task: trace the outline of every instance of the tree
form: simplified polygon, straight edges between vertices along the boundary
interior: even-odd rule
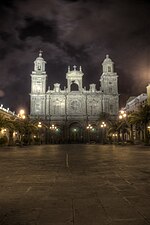
[[[102,121],[103,121],[107,123],[108,125],[111,124],[112,120],[112,119],[109,113],[103,112],[101,114],[100,112],[99,119],[100,124]]]
[[[125,135],[129,135],[130,134],[128,122],[127,123],[126,119],[122,119],[124,120],[120,120],[118,123],[118,130],[120,134],[121,132],[122,136],[122,140],[123,142],[126,141],[125,136]]]
[[[115,120],[116,121],[112,121],[109,125],[108,132],[109,135],[113,136],[115,134],[116,135],[117,133],[117,139],[119,142],[120,138],[120,130],[118,129],[120,124],[119,121]]]
[[[8,129],[8,140],[6,140],[10,142],[7,144],[12,144],[13,140],[13,131],[14,127],[13,122],[13,118],[9,117],[11,118],[7,118],[4,114],[0,114],[0,131],[3,129]]]
[[[143,139],[146,144],[150,143],[149,142],[149,139],[148,128],[147,128],[150,121],[150,105],[146,104],[141,106],[140,106],[137,111],[134,112],[129,115],[129,119],[130,123],[136,126],[136,128],[139,127],[143,134]]]
[[[20,137],[20,141],[24,143],[25,144],[31,144],[32,135],[36,133],[37,133],[37,127],[32,120],[28,117],[24,118],[26,119],[22,119],[18,118],[19,119],[15,120],[14,121],[15,130],[19,132]]]
[[[9,128],[10,122],[11,121],[2,114],[0,114],[0,131],[4,128]]]

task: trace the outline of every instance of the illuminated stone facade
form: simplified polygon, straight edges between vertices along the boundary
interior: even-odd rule
[[[67,83],[67,87],[62,90],[60,88],[60,84],[56,83],[54,86],[53,90],[46,90],[46,81],[47,75],[45,70],[45,66],[46,62],[42,57],[41,51],[39,57],[35,60],[34,65],[34,70],[31,75],[31,79],[30,110],[30,114],[33,116],[38,116],[49,119],[54,120],[63,120],[67,118],[73,120],[87,119],[87,117],[91,120],[97,120],[101,112],[105,112],[109,113],[114,116],[118,114],[118,103],[119,99],[118,94],[118,77],[114,70],[113,63],[107,54],[106,58],[102,64],[103,68],[103,72],[100,81],[100,90],[96,90],[96,84],[90,84],[89,90],[86,90],[86,88],[83,88],[82,79],[84,75],[80,66],[79,71],[75,65],[72,70],[68,66],[68,71],[66,75]],[[72,90],[72,86],[75,86],[76,85],[78,90]]]
[[[82,81],[83,75],[82,68],[77,69],[75,65],[73,68],[68,67],[68,71],[66,74],[67,83],[67,87],[62,90],[59,83],[55,83],[52,91],[50,88],[46,89],[46,81],[47,75],[45,69],[45,65],[46,63],[42,56],[42,54],[40,51],[39,55],[34,62],[34,70],[31,75],[31,82],[30,105],[30,114],[33,118],[37,117],[49,122],[49,124],[56,123],[60,125],[65,124],[69,125],[73,123],[78,123],[85,127],[89,123],[97,123],[102,112],[110,113],[110,115],[115,117],[118,113],[119,104],[118,85],[118,75],[114,71],[114,64],[107,54],[102,64],[102,74],[100,78],[100,87],[98,91],[96,88],[96,84],[91,84],[88,91],[85,86],[84,89]]]

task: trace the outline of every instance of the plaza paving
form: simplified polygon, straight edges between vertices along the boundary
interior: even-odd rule
[[[150,147],[132,146],[88,145],[46,145],[48,146],[18,147],[0,148],[0,225],[145,225],[150,224]]]

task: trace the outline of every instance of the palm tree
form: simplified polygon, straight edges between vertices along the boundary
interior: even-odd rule
[[[120,134],[121,132],[122,136],[122,140],[123,142],[126,141],[125,135],[128,135],[128,137],[130,133],[129,128],[129,126],[126,120],[122,119],[124,120],[119,121],[118,124],[118,130]]]
[[[13,125],[12,118],[7,118],[4,114],[0,114],[0,131],[3,129],[8,129],[9,134],[8,132],[8,138],[9,144],[12,143],[12,132],[11,132],[13,128]],[[6,138],[7,140],[7,137]]]
[[[112,119],[109,113],[103,112],[101,114],[100,112],[99,119],[100,124],[102,121],[103,121],[107,123],[109,125],[111,123]]]
[[[120,125],[119,121],[115,120],[116,121],[112,121],[109,126],[108,130],[108,134],[111,136],[115,135],[113,134],[117,135],[117,140],[119,143],[120,139],[120,131],[119,127]]]
[[[147,145],[149,141],[149,139],[148,128],[147,128],[150,121],[150,105],[146,104],[144,106],[140,106],[138,110],[134,112],[129,115],[129,119],[130,123],[136,126],[137,127],[139,127],[143,134],[143,138],[142,138]]]
[[[4,128],[8,128],[9,126],[9,122],[10,122],[8,118],[7,118],[2,114],[0,114],[0,131]]]
[[[15,130],[19,132],[20,140],[22,142],[25,144],[31,144],[31,141],[32,135],[36,133],[37,132],[37,128],[35,124],[33,122],[29,117],[24,118],[26,119],[22,119],[18,118],[18,119],[14,121]]]

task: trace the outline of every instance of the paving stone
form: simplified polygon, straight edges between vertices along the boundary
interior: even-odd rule
[[[133,146],[85,145],[49,145],[45,146],[31,146],[24,148],[17,148],[11,147],[6,151],[0,147],[0,225],[145,225],[150,224],[150,166],[149,161],[150,153],[149,148]],[[66,167],[66,151],[69,156],[69,167]]]
[[[41,222],[41,224],[45,222],[54,223],[52,224],[63,223],[69,223],[73,221],[73,219],[72,210],[60,208],[48,208],[45,210],[44,208],[40,214],[38,220],[40,224]]]
[[[147,221],[143,220],[117,220],[113,221],[107,224],[110,225],[149,225],[149,223]]]

